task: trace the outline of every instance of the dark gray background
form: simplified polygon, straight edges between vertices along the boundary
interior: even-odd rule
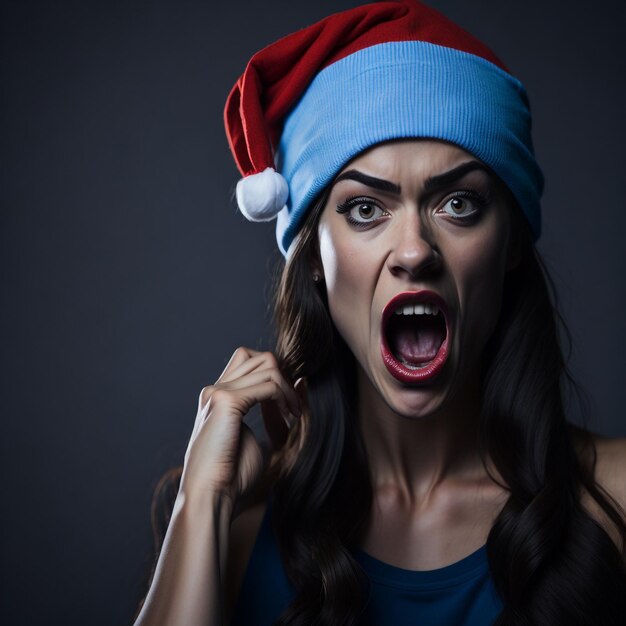
[[[3,2],[0,20],[2,31],[1,317],[2,515],[1,587],[3,624],[127,624],[137,601],[151,549],[149,505],[154,484],[165,468],[181,463],[201,387],[216,379],[235,346],[269,347],[268,287],[276,254],[273,226],[247,224],[236,212],[230,195],[238,176],[226,144],[221,115],[226,94],[254,51],[288,32],[358,2],[254,2],[211,5],[207,2],[163,0],[154,2]],[[534,112],[536,152],[546,174],[544,234],[540,246],[555,277],[574,340],[572,370],[591,395],[592,430],[608,435],[625,436],[625,333],[623,321],[626,220],[624,161],[626,106],[623,3],[618,0],[576,4],[527,0],[433,0],[432,4],[488,43],[527,86]]]

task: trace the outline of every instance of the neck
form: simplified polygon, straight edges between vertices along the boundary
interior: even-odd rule
[[[358,417],[368,458],[374,492],[380,494],[391,490],[411,505],[426,503],[443,486],[457,484],[461,481],[477,481],[485,474],[478,452],[478,429],[480,410],[480,381],[468,381],[452,398],[447,398],[435,412],[425,416],[408,417],[398,414],[388,406],[380,394],[371,384],[364,372],[359,367],[358,380]]]

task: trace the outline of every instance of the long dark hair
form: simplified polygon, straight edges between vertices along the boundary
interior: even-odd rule
[[[577,388],[567,369],[558,331],[569,343],[569,334],[556,306],[556,291],[519,209],[513,205],[514,222],[521,249],[521,262],[506,275],[500,319],[486,350],[478,447],[485,470],[490,457],[510,495],[487,536],[487,555],[493,580],[504,606],[496,625],[623,625],[626,614],[626,569],[622,558],[626,551],[626,512],[594,479],[596,452],[591,432],[566,422],[564,394]],[[272,459],[269,472],[274,477],[272,522],[287,575],[296,588],[296,597],[277,622],[280,626],[350,625],[359,623],[365,604],[368,580],[350,552],[358,544],[368,520],[372,498],[366,454],[355,419],[356,367],[353,356],[331,322],[324,290],[311,279],[311,262],[317,248],[317,224],[328,195],[324,193],[309,213],[277,285],[275,297],[276,353],[285,376],[292,382],[304,376],[307,386],[307,405],[302,419],[291,431],[286,446]],[[168,473],[156,491],[153,506],[153,522],[158,559],[181,469]],[[619,550],[603,527],[581,505],[581,491],[586,491],[614,525],[622,543]]]
[[[510,496],[494,523],[487,540],[487,554],[494,583],[504,605],[497,625],[548,624],[622,624],[626,613],[626,570],[622,559],[626,546],[626,514],[616,501],[594,481],[596,452],[591,433],[566,422],[564,403],[566,388],[579,390],[568,372],[560,343],[559,327],[568,343],[570,335],[557,309],[555,287],[532,241],[530,230],[517,205],[512,204],[513,221],[521,252],[520,264],[507,274],[501,317],[486,350],[482,395],[483,400],[478,443],[483,466],[490,456]],[[278,625],[356,624],[363,609],[367,581],[349,549],[359,541],[370,512],[372,493],[366,457],[355,418],[355,360],[331,322],[324,291],[311,279],[311,262],[317,246],[317,223],[326,199],[324,195],[311,211],[280,280],[276,295],[277,356],[284,372],[292,381],[304,375],[308,384],[308,410],[282,454],[282,471],[274,487],[273,523],[287,574],[299,593],[280,618]],[[587,491],[614,524],[622,540],[621,554],[606,531],[581,506],[581,488]],[[592,464],[581,463],[575,446],[592,454]]]

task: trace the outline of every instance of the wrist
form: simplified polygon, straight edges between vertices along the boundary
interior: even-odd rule
[[[181,485],[173,507],[172,518],[183,518],[193,523],[200,520],[211,520],[220,525],[227,523],[229,526],[231,519],[234,506],[231,498],[226,494],[218,492],[210,492],[208,491],[191,493],[184,489]]]

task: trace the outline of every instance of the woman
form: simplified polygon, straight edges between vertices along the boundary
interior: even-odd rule
[[[217,383],[204,388],[182,471],[164,480],[155,502],[173,501],[173,513],[155,517],[160,555],[137,624],[357,624],[622,624],[625,618],[626,448],[624,440],[604,440],[566,423],[561,384],[567,379],[548,279],[533,244],[539,236],[542,177],[532,151],[528,105],[523,87],[487,48],[438,13],[412,0],[368,5],[332,16],[255,54],[228,99],[225,116],[231,148],[244,178],[237,187],[238,206],[253,221],[277,217],[277,241],[287,260],[276,293],[277,346],[274,354],[238,348]],[[255,405],[261,405],[269,446],[265,449],[241,421]]]

